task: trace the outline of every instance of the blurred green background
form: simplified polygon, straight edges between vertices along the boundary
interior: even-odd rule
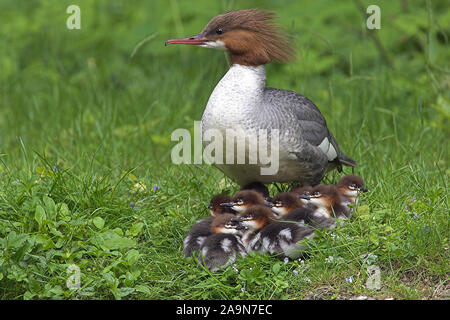
[[[192,119],[200,119],[210,93],[228,67],[224,53],[200,48],[162,45],[166,39],[197,34],[212,17],[230,9],[259,7],[274,10],[279,17],[279,22],[295,38],[299,59],[287,65],[272,65],[268,67],[267,85],[297,91],[312,99],[324,113],[332,130],[350,155],[356,146],[349,139],[355,139],[350,130],[360,126],[365,108],[380,121],[366,121],[364,133],[374,139],[392,134],[394,116],[397,122],[397,137],[407,140],[411,132],[409,121],[411,113],[423,121],[432,117],[431,126],[436,129],[445,130],[449,114],[448,99],[448,35],[450,14],[447,1],[378,1],[381,11],[381,30],[368,31],[364,22],[368,15],[360,11],[355,1],[171,1],[2,1],[0,5],[1,37],[1,107],[0,127],[2,151],[10,154],[19,150],[18,136],[27,145],[40,149],[48,146],[48,156],[59,150],[69,157],[84,152],[93,152],[101,145],[106,152],[122,156],[105,158],[106,162],[116,159],[126,165],[130,158],[152,164],[155,157],[168,161],[170,134],[177,127],[192,127]],[[80,4],[82,20],[81,30],[67,30],[65,9],[71,4]],[[130,56],[138,43],[152,34],[153,39],[143,44],[131,59]],[[377,38],[389,60],[384,59],[370,35]]]
[[[450,116],[449,47],[450,15],[449,2],[444,0],[347,1],[149,1],[1,0],[0,9],[0,238],[5,238],[0,247],[3,253],[0,263],[1,298],[78,298],[93,297],[184,298],[293,298],[333,282],[332,296],[339,297],[342,291],[361,292],[339,286],[348,270],[360,267],[355,256],[376,251],[391,278],[381,294],[405,298],[430,297],[435,288],[442,288],[441,278],[448,270],[448,202],[449,120]],[[240,290],[242,283],[227,274],[221,279],[223,286],[193,264],[181,259],[182,238],[195,220],[208,214],[205,205],[213,194],[238,189],[217,170],[208,166],[174,166],[170,160],[170,134],[177,128],[193,129],[193,121],[200,119],[210,94],[229,66],[224,52],[188,46],[164,46],[164,40],[198,34],[211,18],[229,9],[264,8],[276,12],[279,22],[295,40],[298,59],[288,64],[267,65],[267,86],[299,92],[311,99],[321,110],[344,152],[360,164],[355,172],[363,177],[372,191],[365,202],[377,223],[365,220],[342,232],[356,237],[355,246],[338,253],[349,260],[331,271],[323,267],[323,258],[337,252],[325,242],[311,259],[319,271],[311,283],[292,281],[288,290],[282,279],[275,292]],[[64,287],[68,262],[81,266],[85,288],[80,294]],[[376,3],[381,9],[381,30],[367,30],[365,7]],[[81,7],[81,30],[68,30],[66,9],[71,3]],[[95,238],[99,230],[110,236],[109,230],[122,237],[123,246],[103,248]],[[420,220],[405,215],[404,206],[417,196]],[[261,269],[260,280],[266,278],[273,262],[257,261]],[[61,211],[74,215],[67,225],[59,225]],[[404,284],[403,277],[409,271],[418,282]],[[336,182],[337,173],[332,173],[324,181]],[[125,260],[121,265],[113,264],[118,255]],[[39,206],[44,207],[47,219],[43,219]],[[34,269],[23,267],[35,260]],[[431,227],[431,234],[422,230]]]

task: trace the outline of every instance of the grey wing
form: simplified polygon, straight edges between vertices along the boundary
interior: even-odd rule
[[[354,161],[342,154],[335,139],[327,127],[326,121],[320,111],[311,100],[297,93],[291,91],[267,88],[267,93],[278,100],[282,100],[284,106],[289,109],[289,111],[296,115],[297,120],[299,121],[302,132],[302,137],[311,145],[320,149],[327,157],[328,161],[335,161],[337,157],[340,161],[342,157],[350,162]]]

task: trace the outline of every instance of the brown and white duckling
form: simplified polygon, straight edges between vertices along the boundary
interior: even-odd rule
[[[310,238],[314,236],[314,229],[305,225],[301,225],[291,222],[287,222],[275,221],[274,216],[270,209],[264,206],[254,206],[241,213],[233,220],[239,222],[247,228],[243,235],[243,242],[248,251],[256,251],[262,253],[267,252],[271,254],[282,254],[291,258],[298,258],[304,251],[305,247],[297,242],[305,238]]]
[[[213,273],[235,261],[236,258],[240,256],[245,257],[247,253],[245,248],[242,242],[239,230],[244,228],[237,223],[232,221],[236,216],[232,214],[223,214],[214,218],[214,219],[211,225],[211,231],[212,235],[208,236],[203,242],[197,258]]]
[[[193,252],[200,250],[201,246],[206,238],[212,234],[211,227],[213,221],[215,217],[211,216],[198,220],[191,228],[188,233],[183,242],[183,251],[186,257],[192,256]]]
[[[215,216],[226,213],[235,214],[235,212],[231,207],[223,206],[220,204],[230,202],[233,200],[230,196],[223,194],[217,194],[211,198],[210,202],[208,207],[212,216]]]
[[[258,241],[259,237],[258,233],[265,227],[275,221],[275,217],[271,210],[267,206],[261,205],[256,205],[250,207],[244,211],[239,214],[233,221],[238,223],[244,227],[242,234],[242,241],[247,251],[259,251]]]
[[[231,207],[234,211],[238,212],[242,212],[251,207],[257,205],[265,205],[271,208],[271,203],[265,200],[261,194],[255,191],[251,190],[243,190],[236,193],[233,198],[231,202],[226,202],[221,204],[222,206]]]
[[[229,195],[218,194],[211,199],[208,207],[210,211],[211,217],[207,217],[199,220],[194,224],[188,233],[183,243],[183,251],[186,256],[191,256],[193,252],[199,250],[203,242],[206,238],[212,234],[211,227],[214,217],[223,214],[235,214],[231,207],[221,206],[221,203],[233,200]]]
[[[300,196],[308,196],[310,193],[312,189],[312,187],[310,186],[300,186],[302,187],[297,187],[293,188],[290,192],[297,194]],[[301,200],[303,204],[307,204],[308,200],[304,198],[299,199]]]
[[[337,187],[333,185],[318,185],[312,189],[310,196],[310,200],[308,201],[308,205],[314,205],[316,208],[313,214],[316,217],[335,218],[333,217],[344,219],[348,218],[348,210],[342,204],[342,200],[341,195]]]
[[[283,192],[279,193],[274,197],[272,207],[272,211],[276,214],[277,218],[281,219],[291,212],[295,209],[305,207],[303,202],[300,200],[304,199],[309,200],[309,196],[305,194],[298,195],[298,194],[290,192]]]
[[[291,221],[302,224],[307,224],[315,228],[335,228],[335,219],[324,217],[314,215],[314,211],[318,208],[313,205],[304,205],[301,200],[309,200],[311,196],[303,194],[298,197],[298,194],[291,192],[287,193],[280,193],[275,196],[273,204],[272,211],[278,212],[278,219],[284,221]]]
[[[342,196],[342,205],[347,206],[358,205],[358,197],[361,192],[368,192],[369,190],[365,188],[365,183],[363,179],[359,176],[355,175],[347,175],[342,177],[336,185]]]

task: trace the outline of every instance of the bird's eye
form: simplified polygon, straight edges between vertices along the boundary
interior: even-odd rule
[[[234,203],[238,205],[242,205],[245,203],[240,199],[239,199]]]
[[[216,30],[217,35],[218,34],[222,34],[223,33],[223,29],[220,28]]]
[[[277,208],[278,207],[282,206],[282,203],[279,201],[278,201],[274,204]]]

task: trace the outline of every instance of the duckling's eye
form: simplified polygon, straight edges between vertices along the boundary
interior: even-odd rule
[[[281,205],[283,204],[279,201],[278,201],[273,204],[277,207],[283,206]]]
[[[216,30],[217,35],[218,34],[222,34],[223,33],[223,29],[220,28]]]
[[[355,189],[356,187],[356,185],[354,184],[352,184],[348,187],[351,189]]]
[[[239,199],[235,201],[235,204],[238,205],[243,205],[244,204],[243,200]]]

